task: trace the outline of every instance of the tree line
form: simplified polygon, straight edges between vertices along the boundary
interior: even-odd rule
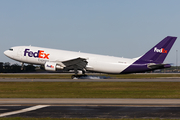
[[[0,73],[19,73],[34,72],[43,72],[45,71],[43,66],[39,66],[41,67],[38,69],[36,69],[36,67],[30,64],[24,65],[23,69],[21,69],[21,65],[20,65],[16,63],[17,64],[12,64],[12,65],[8,62],[2,63],[4,62],[0,62]],[[172,66],[171,68],[161,69],[153,71],[150,71],[150,73],[155,73],[153,72],[158,73],[180,73],[180,66]],[[59,71],[55,71],[58,72],[66,72],[62,70],[57,70]],[[48,72],[47,70],[46,72]]]
[[[36,70],[35,69],[36,67],[32,65],[24,65],[23,70],[21,70],[21,65],[17,64],[12,64],[12,65],[8,62],[2,63],[4,62],[0,62],[0,73],[16,73],[31,72],[35,72]]]

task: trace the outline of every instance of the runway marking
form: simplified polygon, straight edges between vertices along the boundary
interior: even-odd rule
[[[31,108],[26,108],[24,109],[11,112],[4,113],[0,114],[0,117],[3,117],[16,114],[27,112],[39,109],[50,106],[51,105],[36,105],[38,106],[29,107]]]

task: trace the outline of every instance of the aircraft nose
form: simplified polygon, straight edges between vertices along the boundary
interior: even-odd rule
[[[4,51],[4,53],[7,57],[12,58],[14,57],[12,56],[14,56],[12,51],[8,50]]]
[[[8,55],[8,50],[7,50],[5,51],[4,52],[4,53],[7,57]]]

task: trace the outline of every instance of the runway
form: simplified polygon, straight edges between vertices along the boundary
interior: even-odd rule
[[[176,78],[172,77],[174,78],[160,78],[144,79],[24,79],[8,78],[4,78],[6,79],[0,78],[0,82],[180,82],[180,78]]]
[[[120,106],[122,107],[117,106],[32,106],[12,106],[6,107],[8,106],[2,106],[0,112],[0,117],[14,117],[43,118],[91,118],[173,118],[175,119],[180,118],[180,107],[126,107]],[[35,109],[35,110],[28,111],[30,110],[28,109]],[[37,110],[36,108],[40,107]],[[1,113],[5,113],[6,114],[1,114]],[[9,112],[12,111],[14,112]],[[24,112],[27,111],[29,112]]]
[[[129,99],[111,98],[0,98],[0,105],[83,105],[81,106],[86,105],[84,106],[91,105],[99,105],[112,106],[110,105],[116,106],[120,105],[127,106],[125,105],[138,106],[153,106],[180,106],[180,99]]]
[[[43,98],[8,98],[1,98],[0,101],[1,106],[0,109],[0,117],[32,117],[36,118],[39,117],[64,118],[145,118],[180,118],[180,99],[107,99],[79,98]]]

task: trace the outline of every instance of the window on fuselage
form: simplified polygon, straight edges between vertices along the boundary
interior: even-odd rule
[[[13,49],[8,49],[11,51],[13,51]]]

